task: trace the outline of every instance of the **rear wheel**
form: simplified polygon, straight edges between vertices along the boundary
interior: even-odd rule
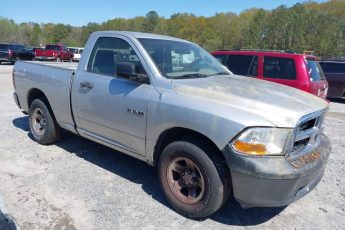
[[[30,106],[29,113],[29,117],[30,129],[34,139],[41,144],[48,144],[52,143],[56,141],[60,138],[61,133],[61,129],[54,118],[50,109],[49,109],[45,100],[35,99]]]
[[[228,181],[226,170],[226,166],[217,158],[211,159],[208,154],[214,154],[212,149],[204,145],[198,140],[186,140],[184,141],[177,141],[170,144],[163,150],[158,162],[158,174],[162,191],[164,195],[172,207],[176,209],[180,213],[193,218],[203,218],[210,215],[219,209],[229,196]]]

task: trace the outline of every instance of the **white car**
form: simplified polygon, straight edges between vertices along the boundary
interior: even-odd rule
[[[79,62],[82,53],[84,48],[82,47],[67,47],[68,50],[74,54],[73,59],[74,62]]]

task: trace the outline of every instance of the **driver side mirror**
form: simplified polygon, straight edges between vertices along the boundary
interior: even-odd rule
[[[147,75],[146,74],[142,74],[136,73],[136,67],[134,63],[130,62],[117,62],[116,65],[116,71],[117,75],[128,79],[132,81],[149,84],[149,79]]]

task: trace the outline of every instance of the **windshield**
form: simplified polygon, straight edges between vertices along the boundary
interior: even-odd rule
[[[150,55],[163,76],[172,79],[197,78],[215,75],[228,75],[231,73],[217,61],[214,57],[198,46],[192,43],[177,41],[143,38],[139,40]]]

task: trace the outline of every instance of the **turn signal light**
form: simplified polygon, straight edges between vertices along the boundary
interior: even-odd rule
[[[266,153],[266,149],[265,145],[257,143],[250,143],[244,142],[237,140],[233,143],[233,146],[237,151],[253,155],[265,155]]]

